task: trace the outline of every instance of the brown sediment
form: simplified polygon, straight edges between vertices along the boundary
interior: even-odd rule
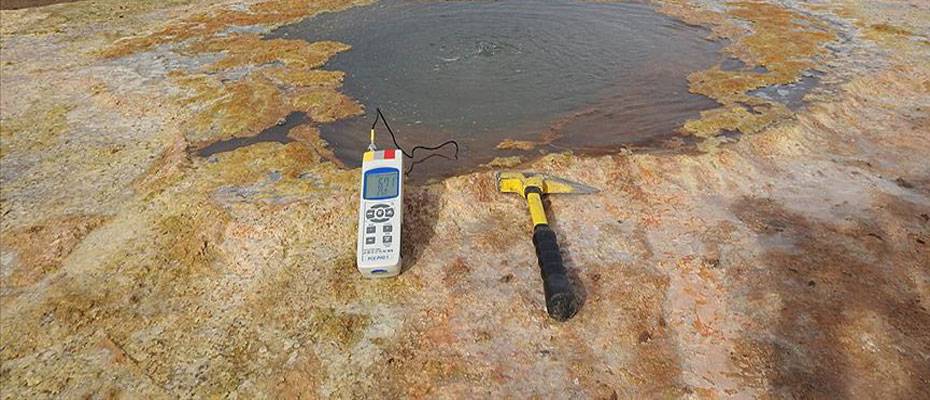
[[[596,354],[578,354],[569,361],[572,378],[582,382],[588,398],[667,398],[684,396],[690,390],[681,379],[681,364],[676,343],[667,323],[666,297],[670,289],[669,277],[656,270],[645,268],[636,268],[623,264],[609,265],[590,276],[585,287],[586,303],[595,309],[612,304],[613,311],[599,310],[594,312],[616,313],[616,318],[599,324],[603,330],[617,333],[613,336],[592,338],[584,327],[584,319],[579,320],[580,324],[568,329],[558,339],[577,346],[580,352],[590,352],[594,348],[604,349]],[[628,358],[630,367],[614,370],[591,364],[587,360],[598,357],[613,359]],[[629,296],[624,287],[637,287],[637,296]]]
[[[870,29],[879,33],[906,36],[911,36],[914,34],[908,30],[901,27],[885,23],[881,23],[879,24],[874,24],[869,26]]]
[[[213,208],[194,212],[184,212],[173,215],[169,215],[157,221],[154,227],[158,235],[165,239],[161,253],[165,256],[165,260],[172,266],[172,274],[185,275],[194,275],[208,272],[210,264],[219,256],[218,249],[218,244],[223,228],[223,215]]]
[[[69,28],[82,28],[93,27],[91,35],[86,30],[80,34],[84,39],[98,35],[111,39],[103,43],[97,43],[94,47],[94,52],[102,51],[101,45],[106,46],[113,40],[148,28],[146,14],[167,12],[171,16],[182,6],[196,3],[191,0],[166,0],[162,1],[144,0],[130,2],[115,0],[95,0],[92,7],[85,7],[86,4],[71,4],[72,0],[39,9],[8,10],[0,29],[3,34],[20,34],[24,35],[41,34],[69,34]],[[217,1],[196,1],[201,6],[206,6]]]
[[[550,145],[555,141],[563,137],[562,131],[566,125],[577,119],[595,113],[597,109],[587,109],[575,112],[569,115],[559,118],[551,123],[539,136],[539,140],[522,140],[506,139],[498,144],[496,148],[500,150],[531,150],[537,147]]]

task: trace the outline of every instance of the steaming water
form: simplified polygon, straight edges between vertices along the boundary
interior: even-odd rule
[[[433,159],[417,166],[416,176],[446,175],[472,168],[499,156],[521,155],[528,157],[551,151],[610,152],[622,146],[652,144],[674,135],[683,122],[716,105],[712,100],[688,93],[686,75],[721,61],[720,44],[706,39],[709,32],[657,13],[650,5],[571,1],[423,2],[387,1],[336,13],[325,14],[274,30],[268,37],[302,38],[309,41],[334,40],[350,44],[353,48],[332,58],[326,68],[347,72],[344,91],[364,104],[369,112],[365,116],[322,126],[323,137],[348,165],[360,165],[375,107],[383,109],[403,146],[431,144],[455,137],[463,147],[458,164]],[[525,140],[540,143],[532,150],[497,149],[503,139]],[[378,144],[383,147],[391,142],[382,127]]]

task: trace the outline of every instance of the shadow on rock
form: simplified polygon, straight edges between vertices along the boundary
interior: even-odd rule
[[[570,234],[570,232],[565,232],[559,227],[558,220],[555,213],[551,212],[552,208],[548,197],[544,197],[544,205],[547,211],[547,218],[550,226],[555,233],[558,240],[560,250],[565,268],[568,274],[568,277],[577,300],[576,315],[582,312],[587,298],[587,291],[577,268],[585,266],[577,266],[574,260],[571,247],[568,241],[564,240],[565,235]]]
[[[402,273],[417,263],[423,249],[427,247],[435,234],[435,228],[441,206],[443,187],[439,185],[411,186],[406,188],[404,195],[404,226],[401,252],[403,259]]]
[[[806,218],[769,199],[745,198],[731,207],[737,217],[755,233],[764,251],[754,264],[731,269],[729,273],[735,284],[746,286],[747,310],[755,326],[765,327],[746,334],[731,356],[735,364],[743,366],[744,375],[764,377],[772,394],[779,398],[930,398],[930,370],[927,359],[930,346],[930,305],[921,303],[919,280],[926,279],[930,264],[926,246],[919,243],[930,235],[927,223],[920,223],[920,215],[927,212],[926,208],[887,195],[881,204],[854,217],[827,223]]]

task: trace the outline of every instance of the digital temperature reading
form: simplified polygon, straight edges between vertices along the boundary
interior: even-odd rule
[[[388,171],[390,172],[372,173],[366,174],[365,190],[364,197],[366,200],[391,198],[397,196],[399,173],[398,171]]]

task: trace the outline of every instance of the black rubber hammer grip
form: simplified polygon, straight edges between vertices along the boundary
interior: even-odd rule
[[[570,318],[578,311],[578,301],[572,287],[562,260],[556,236],[553,230],[547,224],[539,224],[534,227],[533,240],[544,285],[544,290],[548,314],[553,318],[559,321],[564,321]]]

